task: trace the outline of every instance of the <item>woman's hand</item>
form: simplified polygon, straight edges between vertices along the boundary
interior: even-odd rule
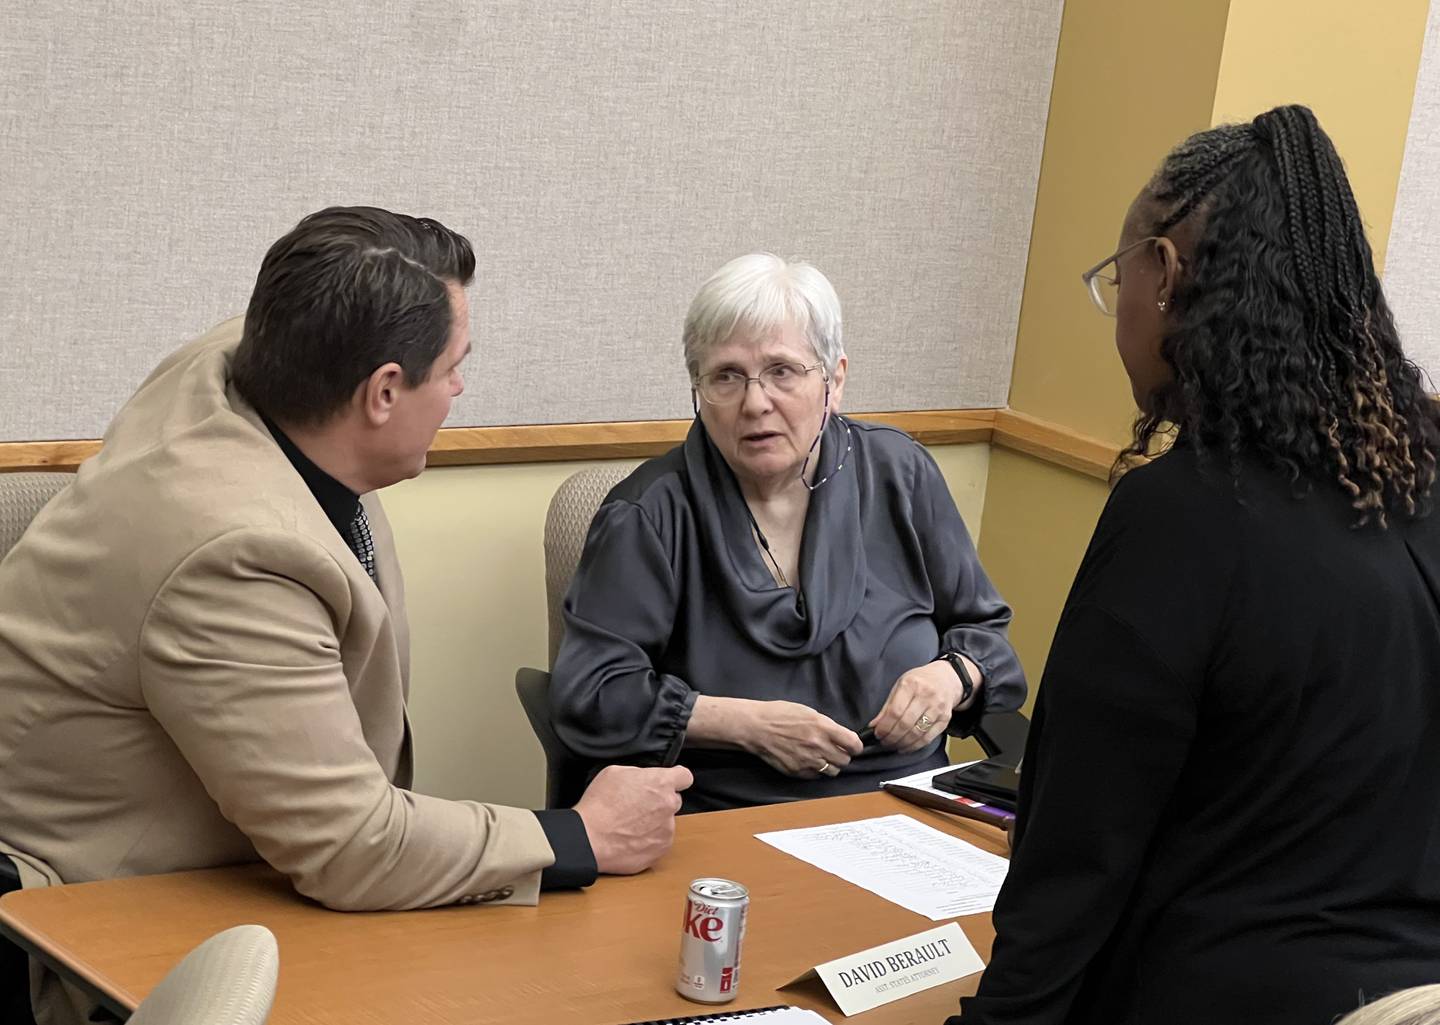
[[[762,759],[778,771],[799,778],[817,778],[820,774],[835,776],[864,747],[857,734],[810,707],[794,702],[715,697],[702,695],[696,699],[687,731],[687,744],[694,747],[744,750]]]
[[[863,750],[863,744],[856,733],[806,705],[787,701],[751,701],[749,736],[741,740],[744,747],[782,773],[799,778],[815,778],[821,774],[834,776]]]
[[[949,661],[937,660],[906,672],[896,681],[881,711],[870,724],[874,728],[877,740],[886,747],[905,753],[917,751],[928,745],[937,735],[943,734],[954,712],[968,708],[979,696],[981,684],[976,682],[969,697],[961,702],[964,686]],[[961,656],[972,681],[980,681],[981,674],[971,661]]]

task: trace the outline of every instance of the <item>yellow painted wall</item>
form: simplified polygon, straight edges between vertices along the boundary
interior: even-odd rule
[[[542,538],[544,518],[552,494],[565,478],[589,463],[554,463],[484,467],[435,468],[384,493],[383,500],[394,529],[405,575],[412,634],[412,687],[410,709],[416,740],[417,789],[440,797],[477,799],[526,807],[543,806],[545,761],[513,690],[514,671],[521,666],[548,667]],[[979,535],[988,472],[989,446],[965,445],[931,448],[972,533]]]
[[[1014,611],[1011,638],[1031,687],[1024,711],[1032,709],[1065,596],[1109,492],[1106,483],[1018,453],[997,449],[992,452],[991,471],[984,514],[988,528],[979,554],[988,574]]]
[[[985,514],[988,524],[981,550],[982,563],[1015,611],[1010,637],[1024,666],[1031,688],[1026,710],[1032,705],[1064,600],[1109,491],[1105,482],[1004,449],[992,450]]]
[[[1248,119],[1269,108],[1288,103],[1304,103],[1313,109],[1344,159],[1378,261],[1382,259],[1390,228],[1430,0],[1377,0],[1371,4],[1348,0],[1231,0],[1213,114],[1214,124]]]
[[[1061,25],[1010,392],[1011,407],[1103,439],[1124,438],[1134,406],[1113,343],[1113,322],[1097,313],[1080,282],[1080,274],[1115,250],[1125,210],[1171,146],[1188,134],[1209,126],[1229,0],[1187,0],[1183,4],[1144,0],[1067,0]]]
[[[1181,137],[1209,126],[1229,0],[1157,3],[1152,0],[1067,0],[1062,22],[1020,320],[1010,402],[1013,408],[1116,443],[1125,437],[1135,409],[1113,342],[1113,321],[1096,312],[1079,280],[1081,273],[1114,250],[1125,210],[1168,150]],[[1109,490],[1104,483],[1012,452],[995,451],[992,458],[980,558],[1016,613],[1012,637],[1031,684],[1032,703],[1063,599]]]
[[[1113,345],[1113,322],[1092,312],[1077,275],[1112,251],[1125,208],[1169,149],[1192,132],[1222,122],[1248,119],[1278,104],[1301,101],[1313,107],[1345,160],[1378,257],[1387,240],[1428,10],[1428,0],[1388,0],[1362,5],[1349,0],[1207,0],[1173,5],[1144,0],[1068,0],[1062,25],[1009,403],[1014,408],[1098,438],[1123,442],[1134,409],[1129,389]],[[1104,484],[1014,453],[996,452],[991,463],[981,558],[1016,611],[1014,639],[1033,686],[1038,683],[1061,606],[1108,490]]]

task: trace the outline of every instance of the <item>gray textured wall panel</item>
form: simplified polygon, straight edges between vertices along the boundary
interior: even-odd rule
[[[1440,4],[1432,0],[1385,261],[1384,284],[1408,355],[1429,374],[1434,392],[1440,382]]]
[[[0,439],[96,437],[124,397],[165,352],[243,307],[264,247],[308,211],[337,202],[365,202],[438,217],[473,238],[481,261],[472,300],[477,351],[452,426],[688,416],[690,404],[677,340],[687,301],[704,276],[729,257],[760,247],[813,261],[834,280],[845,308],[853,410],[1002,406],[1006,398],[1062,0],[688,3],[672,0],[364,4],[339,0],[319,8],[268,0],[24,5],[5,0],[0,16],[0,358],[10,400],[0,407]]]

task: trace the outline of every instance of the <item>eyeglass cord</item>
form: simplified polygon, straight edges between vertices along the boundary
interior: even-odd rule
[[[813,493],[843,470],[853,450],[853,437],[850,426],[843,416],[837,414],[836,418],[844,428],[847,446],[834,470],[813,485],[805,481],[804,472],[808,465],[809,454],[808,453],[799,478],[802,484]],[[825,424],[822,419],[821,430],[811,448],[812,453],[819,443],[824,431]],[[827,401],[827,411],[825,419],[829,418]]]
[[[771,549],[768,541],[755,518],[747,503],[745,503],[746,511],[751,523],[752,531],[763,552],[769,559],[774,568],[782,587],[792,587]],[[805,595],[799,587],[795,586],[797,609],[801,615],[805,615],[806,607]]]
[[[820,443],[829,415],[827,381],[826,410],[819,433],[811,446],[801,470],[799,480],[812,494],[843,470],[853,450],[853,435],[850,426],[843,416],[836,414],[836,418],[844,428],[846,435],[847,447],[835,469],[813,485],[805,481],[804,474],[810,455]],[[748,504],[742,498],[755,539],[774,568],[780,583],[783,587],[792,587]],[[797,607],[803,616],[805,610],[805,597],[803,591],[796,585]]]

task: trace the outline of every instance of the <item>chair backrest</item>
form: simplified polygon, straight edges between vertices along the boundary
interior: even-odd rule
[[[544,543],[549,631],[549,657],[552,668],[558,652],[563,634],[563,602],[579,562],[592,519],[609,491],[632,472],[637,464],[632,461],[620,461],[580,471],[565,480],[557,490],[548,508],[544,532]]]
[[[546,808],[571,808],[583,793],[592,765],[569,750],[554,731],[549,703],[550,673],[532,668],[521,668],[516,674],[516,693],[546,757]]]
[[[216,934],[189,953],[149,994],[129,1019],[130,1025],[265,1025],[274,999],[278,975],[278,948],[272,932],[259,925],[240,925]]]
[[[619,461],[579,471],[562,482],[548,506],[543,538],[548,619],[549,663],[554,664],[563,635],[563,602],[582,554],[591,521],[608,492],[635,469],[635,461]],[[581,796],[591,765],[570,752],[555,732],[550,715],[549,698],[550,674],[537,669],[523,668],[516,673],[516,693],[545,754],[547,766],[547,808],[570,807]]]
[[[19,540],[35,516],[54,495],[75,479],[72,473],[24,472],[20,473],[0,473],[0,560],[4,557]]]

